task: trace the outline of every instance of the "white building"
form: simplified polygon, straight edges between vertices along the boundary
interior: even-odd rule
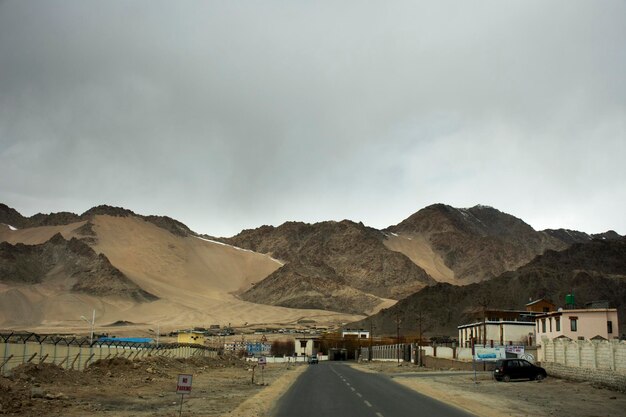
[[[370,339],[370,332],[365,330],[359,329],[360,330],[351,329],[347,329],[342,331],[342,338],[346,338]]]
[[[318,337],[310,336],[299,336],[295,338],[295,352],[297,356],[310,356],[317,355],[320,350],[320,340]]]
[[[459,338],[459,345],[462,347],[470,347],[474,344],[486,345],[490,344],[497,345],[515,344],[518,345],[532,345],[536,343],[535,332],[535,323],[534,316],[538,313],[526,311],[498,310],[479,310],[472,315],[475,321],[471,323],[458,326]]]

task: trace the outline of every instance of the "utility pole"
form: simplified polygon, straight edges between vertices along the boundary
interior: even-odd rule
[[[397,359],[398,365],[400,362],[400,320],[399,313],[396,313],[396,320],[397,340]]]
[[[373,323],[371,319],[370,320],[370,332],[369,343],[368,360],[371,362],[373,359]]]
[[[419,334],[418,347],[417,345],[418,365],[421,366],[422,364],[421,350],[422,332],[422,310],[420,309],[418,313]]]
[[[486,334],[487,330],[486,325],[486,305],[483,305],[483,347],[486,347],[487,336]]]
[[[82,320],[90,324],[90,345],[94,344],[93,343],[94,334],[95,318],[95,313],[96,313],[95,309],[93,309],[91,322],[86,317],[82,316],[80,317],[81,319]]]

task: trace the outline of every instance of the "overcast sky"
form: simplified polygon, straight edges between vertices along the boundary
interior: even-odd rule
[[[0,201],[29,216],[38,212],[69,211],[80,213],[98,204],[122,206],[143,214],[169,215],[202,233],[227,237],[245,229],[292,220],[311,222],[349,218],[379,228],[395,224],[427,205],[440,202],[463,208],[484,203],[521,218],[536,229],[565,227],[594,233],[612,229],[626,235],[626,2],[622,1],[336,1],[66,1],[0,0]]]

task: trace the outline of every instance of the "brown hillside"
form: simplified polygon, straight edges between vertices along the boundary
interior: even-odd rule
[[[60,267],[54,278],[30,285],[8,281],[0,283],[0,326],[7,328],[27,328],[37,330],[84,328],[85,323],[78,318],[82,315],[89,316],[95,307],[98,326],[122,320],[135,323],[159,323],[162,330],[216,324],[292,324],[305,317],[323,323],[355,320],[362,316],[317,310],[303,310],[256,304],[238,299],[233,293],[244,290],[269,275],[283,264],[267,256],[191,236],[183,236],[155,224],[144,217],[121,213],[122,215],[91,214],[89,220],[66,225],[33,227],[16,230],[0,225],[0,240],[14,245],[20,243],[31,245],[43,244],[58,232],[67,240],[75,238],[89,245],[94,251],[106,255],[111,264],[143,290],[160,298],[156,301],[140,303],[134,300],[113,295],[96,295],[71,290],[74,280]]]
[[[137,302],[155,301],[157,297],[143,290],[111,264],[104,254],[99,255],[86,244],[75,238],[68,241],[63,238],[61,234],[57,232],[49,241],[38,245],[10,244],[6,242],[0,242],[0,282],[15,284],[37,284],[60,277],[68,284],[67,290],[98,296],[116,296],[122,298],[128,298]]]
[[[370,318],[350,325],[358,327],[369,327],[370,319],[381,333],[393,334],[395,330],[396,313],[403,319],[402,331],[416,335],[419,311],[422,315],[423,328],[430,335],[442,335],[457,336],[456,326],[468,322],[466,312],[483,307],[501,309],[523,309],[529,299],[546,298],[553,300],[558,305],[563,306],[566,294],[574,292],[578,308],[583,308],[585,303],[598,300],[608,300],[611,307],[618,308],[620,328],[620,334],[626,333],[626,237],[619,240],[596,240],[586,243],[578,243],[563,251],[549,251],[513,272],[507,272],[491,280],[465,286],[455,286],[443,283],[428,287],[400,301],[396,305]]]
[[[563,249],[567,247],[566,243],[545,233],[536,231],[530,226],[519,219],[490,207],[478,206],[467,209],[458,209],[442,204],[437,204],[422,209],[399,224],[388,228],[386,245],[390,248],[404,253],[439,281],[464,284],[490,279],[506,271],[513,270],[525,264],[547,249]]]
[[[315,305],[337,305],[350,309],[345,311],[368,311],[385,298],[399,299],[406,295],[435,282],[428,274],[404,255],[388,250],[383,243],[384,236],[381,232],[350,221],[345,220],[340,222],[325,222],[314,224],[290,222],[277,227],[266,226],[253,230],[247,230],[232,238],[222,240],[233,245],[268,254],[289,264],[272,274],[267,280],[244,292],[242,298],[255,302],[285,305],[294,305],[297,299],[301,301],[300,307]],[[294,297],[284,293],[292,293],[292,288],[316,288],[305,297]],[[336,295],[339,287],[343,287],[342,294],[359,294],[353,303]]]

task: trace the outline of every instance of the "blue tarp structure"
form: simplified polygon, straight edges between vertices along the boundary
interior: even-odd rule
[[[150,338],[137,338],[119,337],[121,338],[113,337],[102,337],[98,339],[98,342],[105,343],[123,342],[132,343],[152,343],[154,339]]]

